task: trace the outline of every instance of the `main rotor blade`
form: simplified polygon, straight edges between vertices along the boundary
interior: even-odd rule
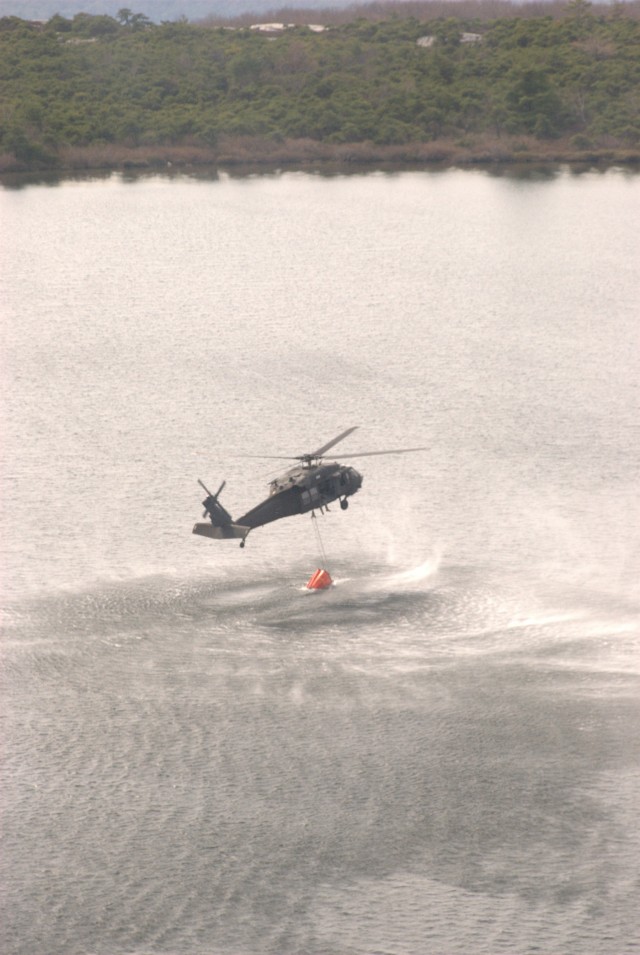
[[[372,456],[415,452],[430,449],[426,447],[418,447],[414,448],[408,448],[365,452],[359,452],[349,453],[348,457],[349,459],[357,457]]]
[[[261,455],[243,454],[242,457],[294,461],[296,460],[301,461],[323,457],[326,451],[342,440],[353,431],[357,429],[357,426],[347,430],[341,435],[311,454],[296,456],[266,455]],[[363,452],[350,452],[340,457],[341,459],[368,456],[374,456],[405,453],[411,453],[430,449],[425,446],[419,447]]]
[[[301,456],[294,456],[259,454],[261,455],[253,454],[240,454],[239,457],[247,458],[262,459],[285,460],[290,461],[299,460]]]
[[[350,434],[357,429],[358,425],[348,429],[312,453],[311,454],[302,456],[302,457],[315,458],[323,457],[326,452],[344,439]]]
[[[326,452],[344,439],[350,434],[357,429],[357,425],[346,430],[336,437],[315,451],[310,453],[299,455],[269,455],[241,454],[242,457],[284,460],[293,461],[297,460],[302,461],[323,457]]]

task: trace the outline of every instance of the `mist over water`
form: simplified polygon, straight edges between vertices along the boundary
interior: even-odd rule
[[[251,178],[106,178],[1,191],[4,324],[3,502],[2,907],[0,947],[6,955],[177,953],[186,955],[544,953],[619,955],[638,951],[640,587],[638,261],[639,178],[619,171],[512,178],[455,171],[323,177],[291,173]],[[223,503],[235,516],[265,496],[273,463],[241,456],[309,452],[352,424],[361,426],[334,453],[428,444],[424,454],[356,460],[365,482],[348,509],[318,518],[334,588],[313,594],[303,586],[321,560],[309,517],[294,518],[251,533],[245,550],[190,535],[202,508],[197,476],[213,487],[226,477]]]

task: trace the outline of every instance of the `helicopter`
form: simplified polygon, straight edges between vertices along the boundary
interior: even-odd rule
[[[328,451],[357,429],[357,425],[349,428],[313,452],[293,456],[271,455],[259,456],[299,462],[269,482],[270,488],[268,497],[235,521],[220,502],[219,497],[227,482],[223,482],[213,495],[202,481],[197,479],[207,496],[202,503],[204,508],[203,517],[210,521],[196,523],[193,528],[194,534],[219,540],[226,539],[240,539],[240,547],[244,548],[247,537],[251,530],[290,516],[312,512],[329,510],[328,505],[337,500],[342,510],[346,510],[349,505],[348,499],[362,487],[363,476],[351,466],[334,461],[326,463],[325,456]],[[426,448],[403,448],[390,450],[358,452],[349,457],[358,457],[415,452]]]

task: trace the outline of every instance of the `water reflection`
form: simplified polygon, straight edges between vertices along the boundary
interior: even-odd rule
[[[375,163],[318,161],[306,164],[286,166],[266,163],[241,163],[226,165],[175,166],[169,163],[151,168],[96,169],[68,171],[51,170],[21,173],[6,173],[0,176],[0,186],[10,190],[17,190],[36,185],[53,187],[75,182],[100,182],[114,177],[125,183],[135,184],[153,178],[162,178],[168,181],[184,179],[206,182],[215,182],[225,178],[236,180],[252,178],[277,178],[286,174],[299,173],[330,179],[335,178],[373,176],[377,175],[396,176],[406,173],[422,173],[433,176],[454,170],[483,173],[494,179],[534,182],[551,182],[563,175],[578,177],[588,174],[606,175],[614,171],[633,177],[640,173],[640,162],[603,164],[597,162],[555,163],[502,162],[455,164],[435,162],[427,165],[423,164]]]

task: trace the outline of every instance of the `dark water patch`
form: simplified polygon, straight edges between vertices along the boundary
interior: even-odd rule
[[[10,915],[4,927],[7,952],[50,952],[40,944],[54,911],[60,915],[57,951],[93,949],[97,934],[109,938],[110,951],[132,951],[146,938],[155,951],[219,951],[325,952],[331,917],[317,925],[318,903],[328,888],[348,899],[350,886],[381,886],[410,911],[411,886],[445,887],[459,902],[470,894],[484,899],[484,912],[508,905],[518,919],[535,910],[547,917],[576,906],[591,906],[606,886],[619,883],[627,864],[602,847],[618,845],[633,789],[612,814],[599,783],[605,773],[612,782],[631,766],[638,708],[582,699],[580,679],[533,669],[523,661],[467,653],[452,642],[447,666],[415,627],[400,628],[384,619],[389,595],[407,601],[419,620],[435,593],[383,595],[376,624],[355,635],[348,623],[349,601],[337,603],[346,625],[276,632],[266,623],[275,611],[269,582],[257,590],[252,582],[150,581],[126,585],[118,597],[89,599],[128,613],[137,634],[140,614],[147,640],[95,640],[63,657],[67,669],[54,680],[28,668],[13,688],[17,697],[35,680],[39,693],[29,694],[12,730],[11,786],[6,794],[6,859],[11,862]],[[442,610],[457,592],[463,607],[475,603],[455,575],[445,587]],[[283,588],[278,599],[320,608],[313,597]],[[233,627],[213,628],[218,596]],[[82,618],[88,595],[67,596],[66,618],[77,600]],[[187,604],[193,613],[187,629],[175,629]],[[625,918],[626,895],[614,903]],[[150,624],[164,616],[172,625]],[[363,899],[352,910],[363,915]]]

